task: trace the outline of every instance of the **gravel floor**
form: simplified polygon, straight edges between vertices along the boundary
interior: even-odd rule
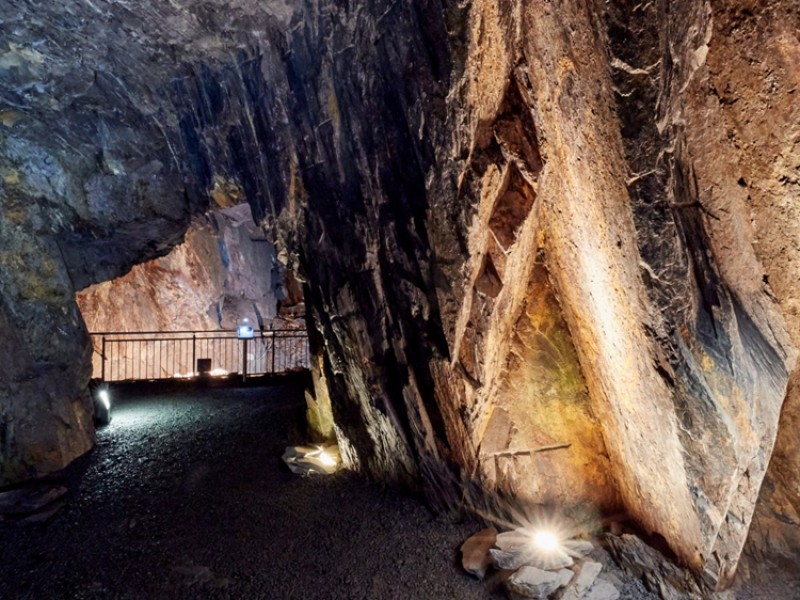
[[[98,433],[98,447],[68,475],[72,492],[64,509],[47,524],[0,523],[0,598],[264,598],[277,599],[370,598],[487,598],[487,587],[460,572],[455,564],[456,548],[476,525],[451,523],[445,518],[434,518],[416,501],[345,472],[332,477],[300,478],[286,470],[279,458],[302,417],[302,387],[292,384],[268,388],[218,389],[119,399],[110,425]]]
[[[0,599],[95,598],[172,598],[365,599],[460,599],[506,597],[500,586],[473,580],[457,567],[457,546],[480,527],[472,523],[455,523],[446,516],[433,517],[418,501],[345,472],[331,477],[302,478],[288,472],[279,458],[287,444],[299,442],[303,411],[301,383],[288,383],[267,388],[174,390],[169,394],[130,394],[117,398],[112,423],[98,433],[98,447],[64,475],[70,491],[64,508],[46,524],[0,523]],[[622,600],[652,598],[637,581],[625,581]]]

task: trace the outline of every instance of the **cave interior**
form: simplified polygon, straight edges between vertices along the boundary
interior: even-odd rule
[[[15,0],[1,4],[0,41],[0,490],[12,490],[72,465],[94,447],[98,350],[89,332],[234,330],[246,318],[260,333],[275,327],[308,331],[305,434],[311,441],[337,445],[344,468],[421,498],[435,512],[461,511],[484,523],[521,528],[531,511],[557,511],[579,535],[601,540],[620,566],[664,598],[708,598],[744,587],[759,573],[782,573],[797,592],[800,555],[800,309],[800,5],[783,0],[548,2],[472,0],[258,0]]]

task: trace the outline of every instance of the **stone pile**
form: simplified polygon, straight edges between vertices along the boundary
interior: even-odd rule
[[[599,576],[603,565],[589,558],[595,547],[589,540],[572,539],[561,541],[551,534],[526,528],[500,533],[490,526],[467,539],[461,546],[462,566],[469,573],[481,579],[485,578],[488,570],[493,567],[504,580],[512,596],[516,598],[532,598],[540,600],[617,600],[619,592],[613,583]]]

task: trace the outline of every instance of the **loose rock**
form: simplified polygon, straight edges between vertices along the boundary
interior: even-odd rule
[[[480,579],[484,578],[487,569],[492,563],[492,558],[489,552],[490,548],[495,544],[497,537],[497,530],[492,527],[482,530],[469,538],[461,545],[462,563],[464,570]]]
[[[491,549],[490,553],[496,566],[501,569],[506,569],[515,570],[525,566],[532,566],[544,570],[554,571],[572,566],[574,563],[573,559],[563,552],[557,551],[546,553],[531,548],[525,549],[520,548],[518,551],[505,551],[497,549]]]
[[[610,583],[602,579],[598,579],[584,597],[584,600],[617,600],[620,595],[619,591]]]
[[[569,555],[575,558],[581,558],[590,554],[594,549],[592,542],[585,540],[567,540],[563,545],[564,551]]]
[[[67,492],[66,487],[42,483],[34,483],[34,484],[21,488],[0,493],[0,515],[15,516],[29,515],[45,508],[64,496]]]
[[[581,565],[580,569],[577,576],[563,594],[561,600],[581,600],[595,582],[599,573],[603,569],[600,563],[592,561],[587,561]]]
[[[530,566],[524,566],[510,577],[507,584],[511,591],[524,597],[538,599],[546,599],[558,589],[569,583],[575,573],[566,568],[557,572],[547,571]]]
[[[324,474],[332,474],[338,470],[341,462],[338,446],[334,445],[329,447],[306,446],[293,446],[287,447],[282,457],[283,460],[293,473],[301,475]]]
[[[500,549],[507,552],[519,552],[530,547],[532,536],[525,531],[517,529],[512,531],[504,532],[497,535],[495,545]]]

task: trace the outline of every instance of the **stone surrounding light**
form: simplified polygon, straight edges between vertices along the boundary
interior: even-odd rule
[[[332,474],[339,470],[341,460],[338,446],[334,444],[326,447],[320,446],[291,446],[286,448],[282,458],[291,471],[300,475],[323,474],[327,475]]]

